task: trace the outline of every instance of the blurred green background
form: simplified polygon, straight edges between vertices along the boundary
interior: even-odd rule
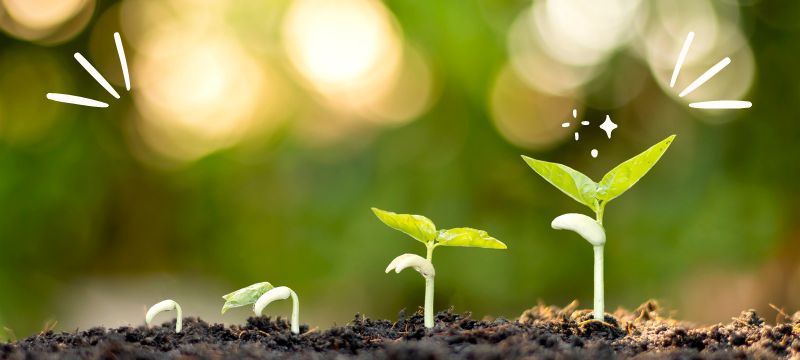
[[[574,299],[591,306],[592,254],[589,245],[571,233],[550,230],[550,219],[565,212],[590,212],[540,179],[520,158],[521,154],[566,164],[598,179],[613,166],[673,133],[679,136],[663,159],[636,187],[606,207],[606,308],[631,308],[651,298],[659,299],[674,316],[702,324],[726,320],[749,307],[772,319],[771,303],[791,311],[800,307],[799,199],[800,79],[800,2],[676,0],[443,1],[299,0],[188,1],[2,0],[0,51],[0,327],[7,336],[26,337],[54,319],[62,331],[98,325],[142,324],[145,307],[168,297],[182,303],[185,313],[212,321],[239,322],[247,316],[246,309],[219,316],[223,294],[261,280],[291,287],[300,294],[302,322],[323,328],[348,322],[356,312],[393,320],[401,308],[414,310],[423,303],[423,281],[416,273],[383,274],[386,264],[399,253],[425,251],[419,243],[380,224],[368,207],[426,215],[441,227],[469,226],[484,229],[510,246],[507,251],[443,247],[434,256],[437,272],[436,306],[486,316],[515,317],[538,302],[563,305]],[[71,57],[80,51],[122,93],[114,100]],[[728,55],[733,63],[685,99],[676,95],[704,71]],[[753,101],[752,109],[711,111],[688,108],[688,102],[719,99]],[[81,95],[109,103],[109,108],[96,109],[47,101],[47,92]],[[675,88],[668,86],[677,55],[689,30],[697,34]],[[112,34],[122,33],[133,87],[126,92]],[[620,126],[610,139],[597,127],[607,114]],[[289,304],[276,304],[269,314],[288,315]]]

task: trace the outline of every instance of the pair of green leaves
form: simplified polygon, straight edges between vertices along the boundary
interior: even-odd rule
[[[598,184],[587,176],[565,165],[538,160],[525,156],[521,156],[533,170],[554,186],[575,200],[587,206],[597,213],[602,210],[601,205],[619,196],[630,188],[644,176],[658,161],[674,140],[675,134],[658,143],[636,156],[622,163],[607,173]]]
[[[262,295],[275,287],[268,282],[260,282],[238,290],[223,296],[226,301],[223,306],[221,312],[223,314],[228,310],[234,308],[248,305],[255,304]]]
[[[437,230],[433,222],[429,219],[421,215],[399,214],[375,208],[371,209],[379,219],[388,226],[404,233],[410,236],[428,246],[436,245],[447,246],[477,247],[495,249],[506,249],[507,245],[492,237],[485,231],[466,227],[443,230]]]

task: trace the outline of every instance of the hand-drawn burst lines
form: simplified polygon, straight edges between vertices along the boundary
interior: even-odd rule
[[[55,93],[47,93],[46,98],[53,101],[91,107],[96,107],[105,108],[109,106],[107,103],[97,100],[74,95]],[[120,96],[117,92],[109,83],[83,55],[77,52],[73,56],[83,68],[110,94],[115,98],[119,100]],[[130,80],[126,57],[119,32],[114,32],[114,39],[127,91],[130,91]]]

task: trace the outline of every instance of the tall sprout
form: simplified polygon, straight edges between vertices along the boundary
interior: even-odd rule
[[[563,229],[575,231],[592,245],[594,250],[594,306],[593,317],[597,320],[604,321],[604,303],[603,250],[606,239],[605,230],[603,226],[603,217],[607,203],[619,196],[633,186],[637,182],[651,169],[673,142],[676,135],[672,135],[658,143],[636,156],[622,163],[607,173],[599,182],[595,182],[582,173],[562,164],[538,160],[525,156],[521,156],[534,171],[551,184],[573,199],[588,207],[594,212],[595,218],[593,219],[581,214],[565,214],[554,219],[551,225],[555,229]]]

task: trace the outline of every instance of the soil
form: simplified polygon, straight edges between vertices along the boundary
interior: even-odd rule
[[[655,303],[648,302],[632,312],[620,310],[606,316],[605,322],[593,321],[589,310],[576,310],[575,302],[563,308],[541,305],[525,311],[515,322],[500,318],[493,320],[475,320],[468,314],[457,314],[450,310],[437,313],[435,329],[425,330],[421,311],[407,317],[402,310],[397,321],[374,320],[358,315],[347,325],[324,330],[302,326],[300,335],[292,335],[285,320],[266,317],[249,318],[244,326],[211,324],[195,318],[185,318],[182,333],[174,333],[174,321],[153,328],[137,327],[122,327],[114,329],[95,328],[71,333],[47,331],[20,341],[0,344],[0,359],[80,359],[84,358],[99,359],[285,359],[511,359],[526,358],[559,359],[585,358],[596,359],[634,358],[649,359],[661,358],[680,359],[764,359],[800,357],[800,313],[784,317],[775,325],[769,325],[752,310],[744,311],[729,323],[697,328],[661,316]]]

